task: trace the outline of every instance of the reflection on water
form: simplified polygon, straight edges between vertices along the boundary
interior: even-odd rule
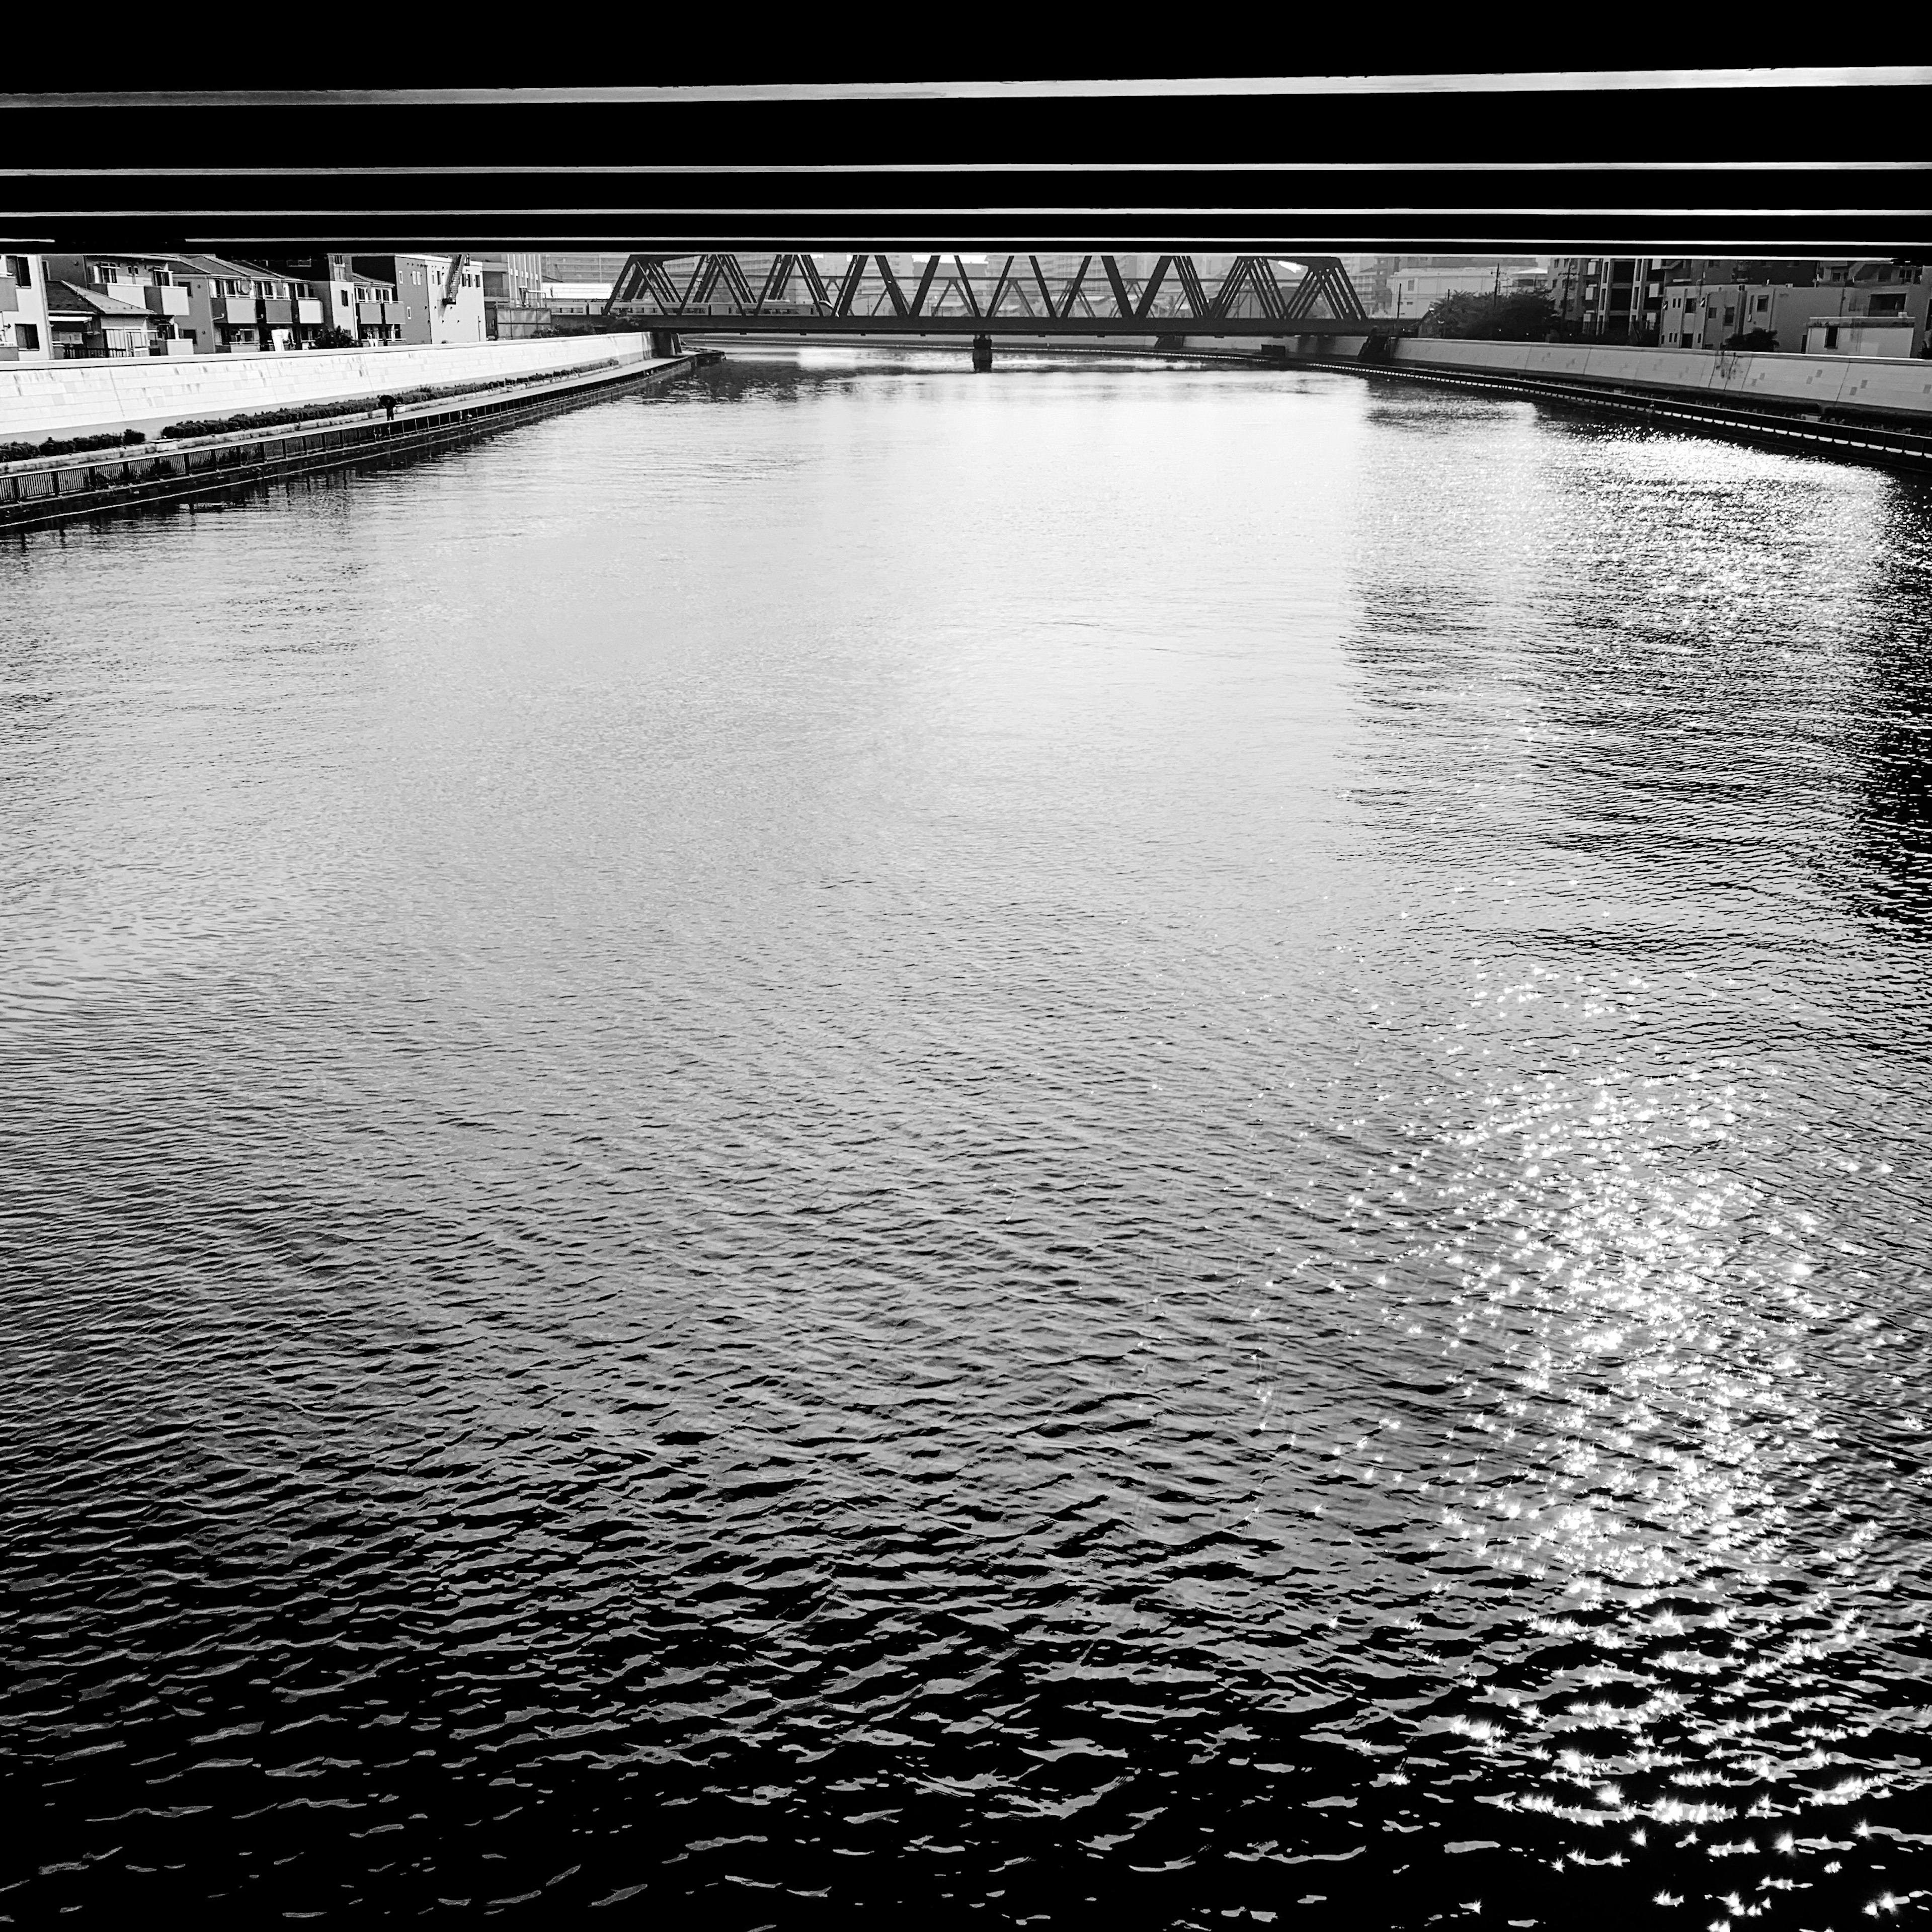
[[[1539,418],[1529,406],[1268,374],[802,352],[525,428],[440,460],[182,515],[31,537],[0,558],[1,1250],[8,1257],[0,1436],[14,1672],[0,1696],[16,1844],[0,1905],[20,1918],[211,1898],[218,1913],[624,1910],[675,1922],[789,1924],[868,1910],[1002,1923],[1120,1907],[1156,1922],[1855,1923],[1932,1905],[1925,1727],[1924,913],[1932,506],[1915,484],[1774,454]]]

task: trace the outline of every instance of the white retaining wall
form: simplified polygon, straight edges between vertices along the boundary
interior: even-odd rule
[[[151,434],[168,423],[343,400],[362,399],[423,386],[542,376],[616,359],[639,363],[650,359],[649,337],[636,332],[612,334],[356,350],[266,352],[188,358],[123,358],[64,360],[38,364],[0,364],[0,442],[28,442],[135,428]]]
[[[1762,401],[1932,414],[1932,361],[1546,344],[1509,344],[1409,338],[1394,344],[1396,362],[1459,370],[1581,377],[1703,393],[1714,400]]]

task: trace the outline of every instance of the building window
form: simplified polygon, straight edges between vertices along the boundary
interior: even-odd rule
[[[24,256],[10,256],[5,258],[5,272],[20,288],[28,288],[32,286],[30,261]]]
[[[38,326],[31,322],[17,322],[14,325],[14,333],[16,347],[22,351],[38,352],[41,346]]]

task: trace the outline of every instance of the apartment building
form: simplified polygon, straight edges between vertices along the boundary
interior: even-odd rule
[[[542,256],[535,253],[484,253],[471,258],[482,280],[486,333],[493,339],[535,334],[543,302]]]
[[[1657,328],[1666,280],[1685,279],[1687,265],[1680,260],[1642,257],[1556,257],[1550,263],[1550,286],[1560,327],[1587,338],[1622,342],[1649,340]]]
[[[299,285],[305,298],[316,304],[316,327],[304,333],[304,343],[333,346],[380,346],[402,339],[402,314],[392,284],[359,274],[347,254],[322,254],[292,257],[266,257],[261,266],[269,275]]]
[[[355,271],[392,291],[391,302],[401,310],[399,340],[408,345],[481,341],[488,338],[482,266],[472,257],[424,253],[354,257]]]
[[[1922,355],[1927,346],[1928,303],[1932,303],[1932,279],[1921,266],[1882,262],[1841,261],[1789,265],[1798,272],[1792,279],[1738,281],[1726,278],[1666,284],[1658,322],[1658,341],[1661,346],[1713,350],[1744,345],[1783,352],[1834,352]],[[1845,340],[1886,340],[1897,347],[1840,350],[1836,332],[1821,352],[1822,330],[1840,323],[1861,326],[1866,332]],[[1703,266],[1723,269],[1760,265],[1714,263]]]
[[[8,255],[0,257],[0,362],[43,362],[50,359],[52,338],[46,307],[46,278],[43,260],[36,255]]]
[[[511,253],[481,254],[470,259],[481,275],[484,302],[499,302],[515,307],[531,305],[542,300],[542,256],[535,253]]]
[[[1657,344],[1665,348],[1720,349],[1740,336],[1756,336],[1755,346],[1792,353],[1802,350],[1807,327],[1823,292],[1808,284],[1722,282],[1666,282],[1657,321]]]
[[[187,296],[184,328],[192,335],[197,355],[296,350],[313,340],[322,326],[322,307],[306,286],[256,264],[212,255],[187,254],[176,259],[176,280]]]

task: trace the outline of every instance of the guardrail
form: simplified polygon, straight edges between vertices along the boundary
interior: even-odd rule
[[[568,406],[593,393],[623,385],[670,378],[694,365],[688,356],[536,379],[508,392],[399,406],[393,418],[383,410],[363,410],[296,425],[160,442],[124,449],[32,459],[0,467],[0,532],[232,491],[295,476],[401,458],[452,445]]]
[[[1606,411],[1707,430],[1730,438],[1872,462],[1918,473],[1932,471],[1932,434],[1691,401],[1664,391],[1624,388],[1576,379],[1522,374],[1506,376],[1408,364],[1297,357],[1278,367],[1320,368],[1378,378],[1441,384],[1462,389],[1487,390],[1564,404],[1594,413]]]

